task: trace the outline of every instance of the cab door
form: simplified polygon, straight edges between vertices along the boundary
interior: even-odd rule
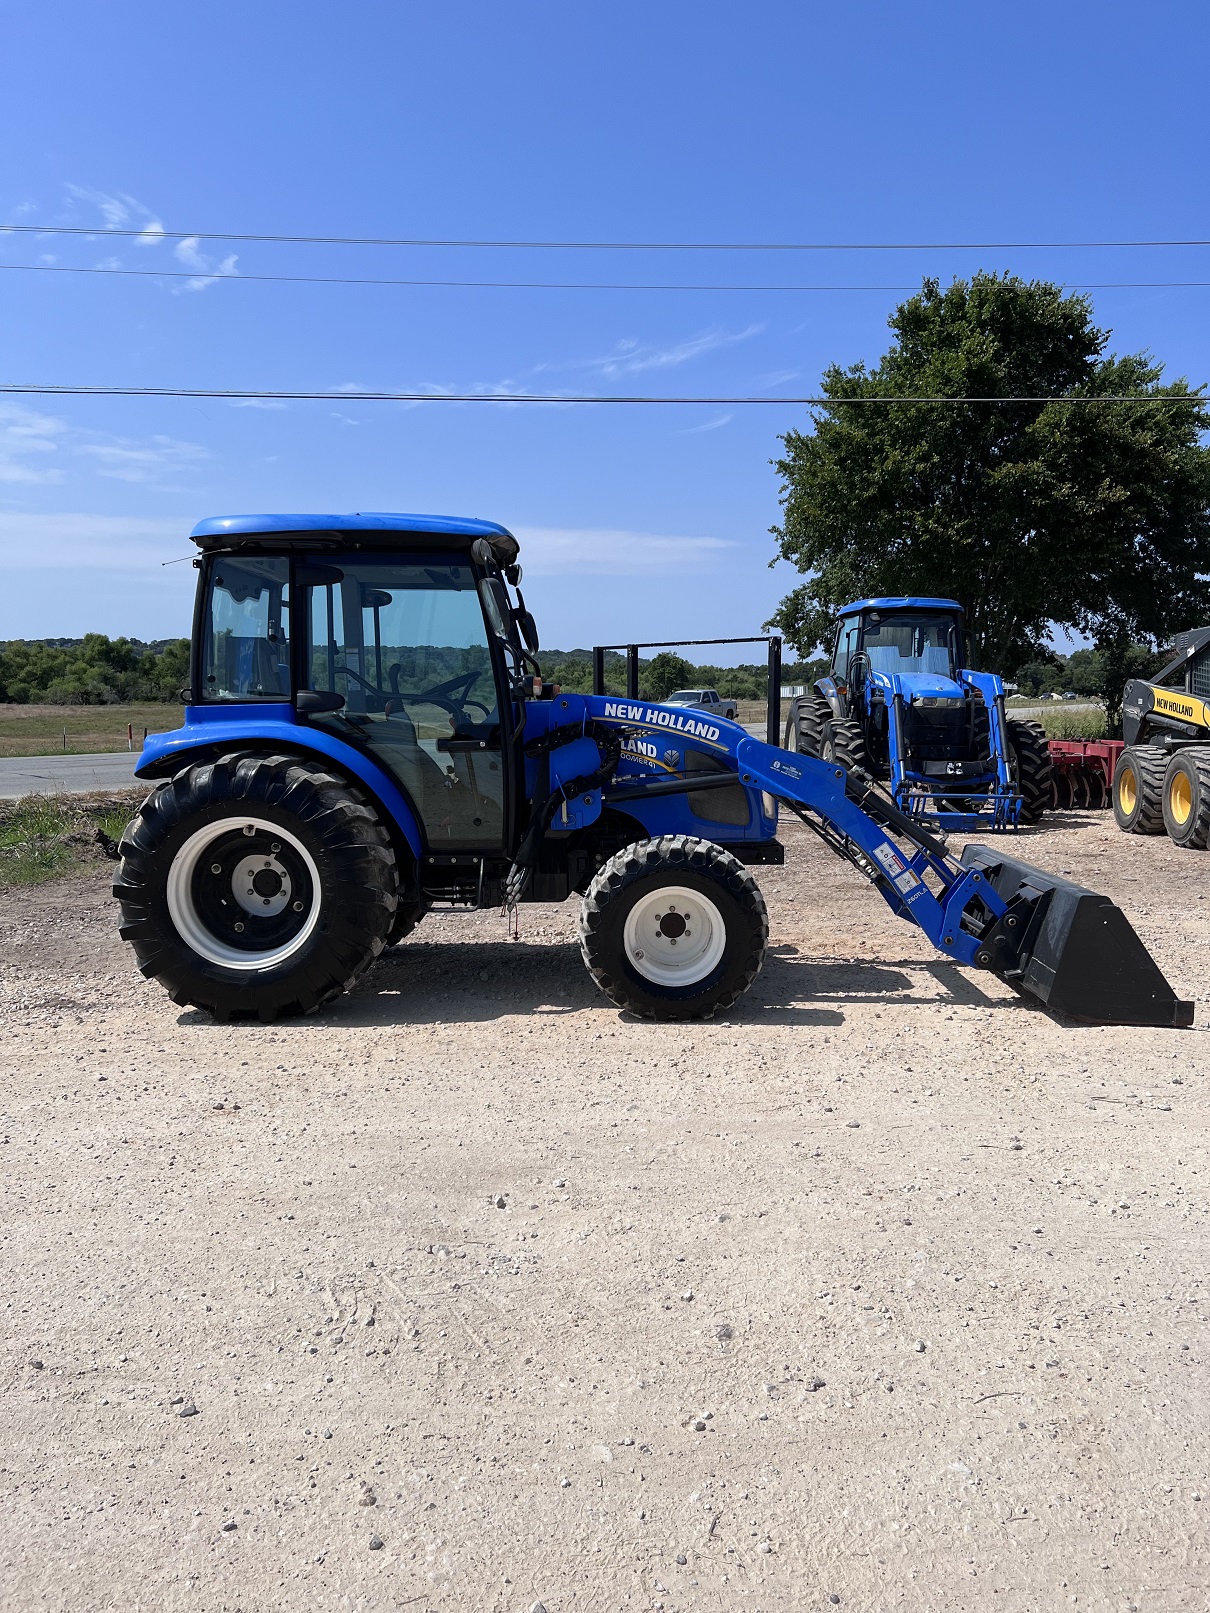
[[[367,752],[396,779],[413,805],[430,852],[503,852],[509,832],[509,769],[502,729],[498,655],[489,640],[472,567],[444,556],[360,556],[295,566],[296,591],[302,600],[305,625],[300,687],[343,696],[343,709],[311,719]]]

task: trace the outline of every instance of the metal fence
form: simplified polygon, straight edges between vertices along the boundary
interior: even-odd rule
[[[774,747],[780,745],[782,640],[779,635],[754,637],[726,638],[594,646],[592,651],[593,693],[599,695],[605,695],[605,656],[607,652],[626,653],[627,698],[637,700],[639,696],[639,651],[645,649],[663,650],[718,645],[753,644],[759,643],[767,645],[768,665],[768,698],[766,732],[767,742]]]

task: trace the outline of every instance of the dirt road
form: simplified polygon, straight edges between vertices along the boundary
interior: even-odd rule
[[[1114,894],[1200,1016],[1193,1032],[1090,1031],[1055,1022],[989,979],[946,965],[801,830],[787,830],[788,868],[759,871],[771,908],[774,949],[758,985],[729,1019],[684,1030],[626,1021],[593,991],[573,943],[574,909],[530,909],[513,944],[497,917],[430,920],[372,971],[359,992],[318,1017],[274,1028],[217,1027],[141,980],[117,937],[103,875],[0,897],[4,1338],[0,1502],[0,1605],[7,1609],[387,1610],[841,1609],[1204,1609],[1210,1594],[1210,1464],[1206,1098],[1210,858],[1118,834],[1105,815],[1071,816],[1017,842],[1018,853]]]

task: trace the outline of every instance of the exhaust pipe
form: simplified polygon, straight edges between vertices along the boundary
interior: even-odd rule
[[[1191,1027],[1195,1004],[1178,998],[1122,911],[1109,898],[984,846],[971,844],[962,849],[961,865],[980,870],[1009,909],[985,935],[977,960],[1016,987],[1037,997],[1051,1010],[1090,1024],[1166,1027]]]

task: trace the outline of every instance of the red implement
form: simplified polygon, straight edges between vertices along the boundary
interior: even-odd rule
[[[1052,767],[1051,810],[1100,809],[1111,805],[1114,773],[1124,745],[1122,741],[1110,740],[1089,741],[1049,740],[1048,747]]]

